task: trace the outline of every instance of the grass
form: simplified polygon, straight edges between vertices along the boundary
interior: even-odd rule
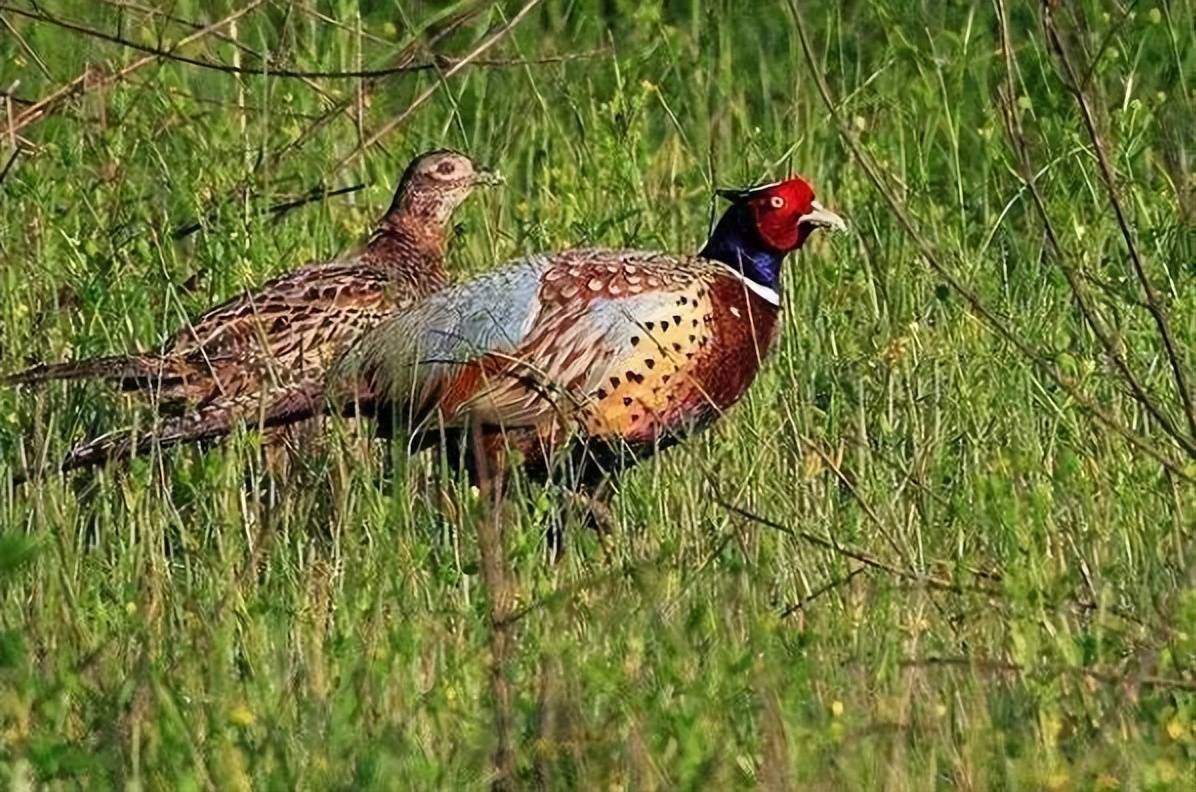
[[[450,144],[504,170],[510,185],[465,207],[452,261],[462,275],[527,252],[587,243],[695,250],[709,225],[713,187],[800,172],[852,223],[852,234],[819,240],[786,263],[784,338],[760,382],[721,425],[626,475],[614,505],[619,524],[608,550],[570,519],[569,550],[560,564],[544,562],[544,526],[558,518],[552,494],[523,484],[506,535],[516,613],[505,670],[510,680],[517,784],[550,789],[1187,789],[1196,772],[1196,601],[1193,487],[1182,406],[1075,98],[1067,89],[1035,3],[1009,2],[1007,63],[995,6],[931,2],[800,3],[818,69],[825,73],[843,127],[831,123],[785,2],[547,0],[472,66],[463,68],[376,145],[356,149],[437,80],[427,71],[372,80],[262,76],[265,70],[341,71],[386,66],[425,28],[469,4],[264,2],[177,53],[257,73],[236,74],[155,57],[111,83],[100,77],[18,133],[21,152],[0,184],[0,350],[4,366],[152,346],[190,314],[301,262],[348,250],[387,203],[396,175],[416,151]],[[10,789],[473,789],[493,782],[487,611],[468,491],[459,514],[443,514],[425,502],[430,463],[397,459],[345,425],[282,474],[264,464],[252,432],[208,453],[190,449],[101,472],[0,488],[0,777]],[[1061,8],[1055,21],[1092,105],[1132,235],[1188,373],[1196,371],[1195,9],[1189,0],[1123,5],[1085,1]],[[109,75],[147,53],[15,13],[16,7],[160,49],[233,12],[232,4],[181,0],[160,6],[14,0],[0,8],[0,87],[36,102],[91,68]],[[137,417],[136,406],[96,385],[0,392],[0,466],[59,455],[72,439]],[[434,44],[444,54],[464,54],[519,6],[480,4],[481,12]],[[268,208],[313,188],[368,185],[273,217]],[[914,229],[913,237],[848,147],[853,135]],[[951,283],[961,282],[1040,362],[1000,335]],[[1110,352],[1082,316],[1068,273],[1115,342]],[[1147,398],[1136,398],[1113,356],[1125,359]],[[202,230],[175,240],[171,232],[198,220]],[[1042,211],[1021,176],[1030,166]],[[9,119],[28,105],[0,100]],[[927,250],[951,277],[927,267]]]

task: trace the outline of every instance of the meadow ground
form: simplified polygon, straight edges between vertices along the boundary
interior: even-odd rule
[[[850,234],[820,239],[786,263],[784,338],[761,380],[724,423],[624,478],[608,549],[568,516],[566,557],[545,563],[544,527],[559,519],[554,493],[523,484],[506,528],[514,606],[507,674],[516,784],[549,789],[1191,789],[1196,777],[1196,429],[1179,391],[1196,377],[1196,21],[1192,2],[1063,3],[1049,27],[1037,3],[800,2],[808,54],[788,2],[714,0],[543,0],[469,66],[455,62],[521,11],[519,2],[103,2],[3,0],[0,12],[0,348],[4,372],[34,362],[151,346],[196,311],[296,264],[347,250],[385,206],[398,173],[416,151],[450,144],[502,169],[510,182],[465,207],[452,260],[461,274],[534,250],[587,243],[695,250],[717,208],[712,188],[801,172],[852,225]],[[253,433],[209,453],[188,449],[114,469],[11,486],[9,471],[61,453],[72,439],[137,417],[135,405],[98,386],[0,393],[0,777],[9,789],[471,789],[492,781],[495,734],[487,611],[475,537],[476,501],[444,514],[424,502],[433,461],[408,462],[339,421],[284,474],[265,466]],[[270,208],[322,188],[356,187],[280,214]],[[436,68],[355,78],[344,73],[431,62]],[[814,75],[825,74],[833,119]]]

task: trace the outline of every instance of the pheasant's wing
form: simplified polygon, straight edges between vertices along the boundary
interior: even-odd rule
[[[509,427],[537,425],[552,419],[563,419],[587,405],[592,395],[613,377],[623,375],[615,369],[633,347],[632,339],[644,335],[642,316],[651,316],[675,298],[670,290],[618,297],[600,296],[581,304],[574,301],[549,301],[541,311],[529,334],[511,355],[489,355],[484,363],[460,374],[439,406],[449,416],[458,416],[466,412],[484,422]]]
[[[509,355],[517,349],[538,314],[539,274],[547,267],[547,257],[533,257],[467,282],[435,293],[406,310],[394,314],[360,337],[339,361],[329,379],[332,396],[343,401],[352,400],[385,403],[397,411],[421,417],[434,407],[440,392],[468,364],[487,355]]]
[[[271,282],[252,294],[243,295],[205,313],[170,342],[170,355],[186,360],[195,374],[172,395],[197,405],[288,385],[299,374],[322,373],[346,340],[360,333],[389,314],[399,301],[384,273],[351,260],[343,263],[310,266]]]
[[[167,345],[170,352],[191,357],[203,355],[218,357],[256,352],[263,348],[271,349],[301,343],[306,336],[319,334],[328,329],[329,317],[335,315],[342,321],[350,322],[358,310],[371,310],[389,295],[389,283],[384,273],[350,260],[308,266],[265,284],[258,290],[238,296],[204,313],[173,337]]]
[[[349,381],[358,393],[387,404],[414,424],[435,412],[450,426],[469,418],[507,427],[536,425],[574,411],[612,375],[612,370],[644,332],[641,317],[654,315],[694,279],[692,273],[658,254],[608,250],[585,250],[529,258],[465,284],[438,293],[374,328],[357,343],[338,369],[337,381]],[[650,280],[639,273],[650,264],[654,270]]]

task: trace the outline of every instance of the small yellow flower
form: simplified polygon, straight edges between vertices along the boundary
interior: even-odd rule
[[[244,703],[239,703],[230,710],[228,716],[230,722],[241,727],[248,727],[253,725],[256,721],[254,714]]]
[[[1172,718],[1166,725],[1166,731],[1169,737],[1173,740],[1179,740],[1184,734],[1184,725],[1176,718]]]
[[[830,707],[832,715],[837,718],[843,715],[844,709],[844,704],[838,700],[834,700]]]

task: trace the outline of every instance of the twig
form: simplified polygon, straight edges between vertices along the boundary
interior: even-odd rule
[[[203,23],[167,12],[160,9],[136,3],[129,0],[98,0],[104,4],[115,9],[122,16],[132,11],[140,12],[151,18],[157,18],[193,31],[204,27]],[[247,46],[230,34],[219,31],[213,31],[211,35],[215,38],[250,56],[260,59],[264,58],[261,52]],[[155,22],[151,22],[155,29],[164,28]],[[137,24],[145,24],[144,20],[138,20]],[[121,26],[127,30],[129,22]],[[162,34],[158,34],[159,42]]]
[[[1040,670],[1053,675],[1063,675],[1095,680],[1106,684],[1121,685],[1136,685],[1186,691],[1196,691],[1196,680],[1160,677],[1152,675],[1131,676],[1105,670],[1059,665],[1051,665]],[[997,673],[1032,673],[1036,670],[1014,662],[965,656],[932,656],[904,658],[898,662],[900,667],[958,667]]]
[[[87,37],[109,42],[162,59],[229,74],[295,79],[345,79],[378,78],[434,70],[447,66],[461,65],[458,59],[439,57],[429,62],[374,68],[362,68],[350,70],[301,70],[275,67],[266,61],[252,66],[242,66],[179,54],[173,51],[177,46],[166,49],[140,43],[115,34],[108,33],[61,18],[0,4],[0,12],[7,12],[68,30]],[[588,57],[588,53],[573,53],[528,60],[518,59],[472,60],[474,66],[496,68],[521,67],[536,64],[556,63]]]
[[[363,182],[354,185],[336,189],[331,191],[321,188],[314,188],[301,197],[293,200],[273,205],[267,210],[277,219],[296,208],[331,197],[357,192],[367,187]]]
[[[781,613],[781,618],[784,619],[803,609],[814,600],[831,591],[841,587],[851,582],[859,575],[869,570],[866,565],[860,565],[851,570],[847,574],[833,578],[796,602],[786,607]]]
[[[33,123],[50,112],[59,104],[83,91],[94,73],[89,65],[82,73],[48,96],[36,102],[19,115],[0,136],[12,134]],[[242,8],[182,39],[174,45],[174,49],[184,46],[206,36],[254,10],[267,0],[250,0]],[[99,79],[95,85],[102,87],[118,82],[129,74],[157,60],[159,55],[147,55],[124,67],[111,75]]]
[[[3,136],[11,136],[41,117],[66,98],[80,92],[92,74],[91,66],[86,66],[82,72],[69,82],[42,99],[28,103],[26,109],[15,118],[10,120],[9,125],[3,132]]]
[[[392,60],[392,65],[406,65],[412,62],[421,47],[432,48],[446,37],[469,22],[482,11],[481,3],[465,8],[447,19],[440,20],[425,27],[411,42],[398,52]],[[354,97],[346,97],[330,108],[318,119],[304,130],[294,139],[268,154],[265,159],[267,163],[277,162],[285,153],[300,146],[313,137],[316,132],[336,118],[353,105]],[[365,95],[371,94],[376,87],[382,83],[382,79],[367,79],[363,88]]]
[[[34,101],[18,96],[10,89],[0,88],[0,97],[3,97],[7,101],[11,101],[13,104],[17,104],[27,106],[34,104]]]
[[[479,57],[487,50],[508,34],[539,4],[542,0],[528,0],[507,23],[486,37],[470,52],[459,60],[441,76],[439,80],[417,96],[407,108],[364,141],[332,167],[331,173],[337,173],[388,134],[407,120],[416,110],[442,87],[454,75]]]
[[[332,121],[353,104],[351,97],[343,100],[315,119],[297,138],[265,154],[253,172],[242,179],[222,196],[208,201],[208,207],[201,216],[210,218],[224,202],[244,194],[249,188],[256,175],[275,165],[289,152],[298,148],[314,136],[317,131]],[[418,51],[417,41],[427,38],[427,46],[432,46],[476,16],[480,9],[480,5],[465,9],[420,31],[415,40],[397,53],[392,62],[399,65],[411,63]],[[176,240],[198,230],[193,223],[176,228],[174,232]],[[364,79],[369,92],[382,83],[380,79]],[[322,185],[315,185],[311,190],[316,191],[324,189]]]
[[[36,64],[38,68],[47,79],[52,81],[53,77],[45,63],[37,53],[5,17],[0,17],[0,21],[22,48]]]
[[[360,183],[350,186],[331,190],[321,187],[315,187],[300,197],[270,206],[266,211],[274,215],[276,219],[299,207],[340,195],[357,192],[365,188],[365,184]],[[201,220],[188,223],[176,227],[171,233],[172,238],[176,240],[182,239],[204,228],[206,222]],[[205,216],[205,220],[210,219],[218,213],[219,205],[211,209]]]
[[[890,208],[895,219],[914,243],[926,264],[941,278],[951,290],[959,294],[981,320],[1044,373],[1082,408],[1098,421],[1120,435],[1129,443],[1184,480],[1196,484],[1196,476],[1184,470],[1182,466],[1146,439],[1126,427],[1075,386],[1071,380],[1063,376],[1049,360],[1032,347],[990,309],[941,262],[936,252],[917,230],[902,204],[886,184],[878,167],[863,149],[854,132],[844,121],[817,62],[796,0],[789,0],[803,54],[828,112],[850,152]]]
[[[513,624],[524,619],[533,613],[555,605],[604,585],[635,576],[645,571],[660,569],[664,562],[670,560],[671,551],[666,551],[649,558],[626,562],[608,567],[604,572],[565,584],[534,600],[511,611],[506,618],[506,624]]]
[[[154,57],[230,74],[253,75],[281,78],[307,79],[314,78],[350,78],[379,77],[403,72],[418,71],[434,68],[434,64],[424,64],[376,69],[342,71],[275,69],[267,61],[252,67],[237,66],[189,56],[173,52],[179,45],[165,49],[140,43],[115,34],[106,33],[63,18],[0,4],[0,12],[6,12],[74,32],[86,37],[101,40],[144,53]]]
[[[1111,25],[1097,48],[1083,77],[1079,84],[1082,88],[1089,83],[1105,53],[1109,48],[1116,37],[1134,17],[1136,8],[1141,0],[1133,0],[1127,5],[1122,5],[1119,10],[1118,19]]]
[[[838,462],[829,455],[816,443],[810,443],[809,446],[825,465],[831,470],[842,485],[861,508],[890,546],[901,558],[904,563],[909,564],[910,560],[905,548],[898,542],[889,527],[880,517],[870,504],[865,500],[849,477],[843,472]]]
[[[1001,590],[981,585],[969,585],[959,584],[933,577],[923,575],[897,567],[861,551],[841,545],[837,542],[805,530],[793,528],[749,511],[724,500],[716,493],[713,499],[719,506],[732,513],[749,520],[789,535],[859,562],[869,568],[887,573],[916,583],[931,589],[946,591],[957,594],[974,593],[992,596],[1000,596]]]
[[[1176,389],[1183,405],[1191,437],[1196,439],[1196,414],[1183,365],[1165,313],[1162,308],[1158,295],[1146,271],[1119,196],[1116,180],[1109,161],[1105,140],[1098,128],[1083,85],[1078,78],[1065,45],[1055,25],[1053,11],[1049,0],[1043,0],[1043,24],[1049,47],[1054,50],[1065,75],[1064,85],[1076,100],[1085,126],[1095,151],[1102,181],[1129,253],[1133,271],[1143,291],[1147,309],[1155,323],[1165,349]]]
[[[14,147],[10,156],[1,170],[0,168],[0,185],[2,185],[8,174],[15,162],[20,152],[20,149]]]
[[[1083,318],[1098,339],[1106,353],[1128,385],[1136,401],[1158,422],[1161,427],[1188,455],[1196,457],[1196,443],[1181,432],[1148,393],[1120,352],[1112,335],[1088,300],[1087,293],[1069,262],[1037,184],[1020,120],[1012,104],[1016,92],[1014,84],[1014,65],[1007,13],[1004,0],[996,0],[1000,45],[1005,62],[1005,91],[1004,102],[999,100],[1007,136],[1015,153],[1020,176],[1042,221],[1047,240]]]

